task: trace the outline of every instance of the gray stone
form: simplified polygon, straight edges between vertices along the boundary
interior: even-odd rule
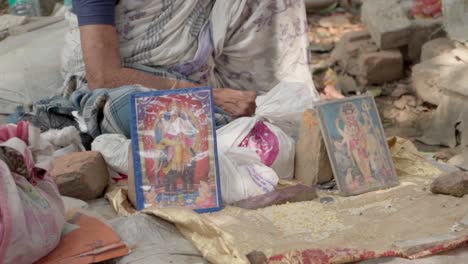
[[[442,89],[447,90],[456,94],[459,94],[464,96],[468,96],[468,64],[461,64],[451,68],[450,72],[449,72],[444,76],[441,79],[440,85]]]
[[[446,53],[450,52],[451,50],[455,49],[455,45],[453,41],[447,38],[438,38],[429,41],[423,45],[421,53],[421,61],[426,61],[443,54]]]
[[[340,75],[339,74],[337,83],[335,87],[345,95],[356,94],[359,92],[362,92],[363,89],[357,85],[357,83],[354,78],[353,78],[348,75]]]
[[[459,171],[456,172],[444,174],[440,176],[434,180],[431,186],[431,192],[435,194],[440,194],[451,195],[457,197],[462,197],[466,194],[468,194],[468,173],[466,172]]]
[[[382,51],[366,53],[362,54],[359,58],[358,64],[360,72],[358,76],[364,80],[366,84],[381,84],[387,82],[398,80],[403,78],[403,65],[404,67],[403,56],[399,50],[390,50],[388,51]]]
[[[333,63],[337,63],[341,67],[343,71],[351,75],[355,76],[359,75],[359,71],[358,60],[359,56],[364,52],[373,52],[378,50],[378,47],[374,44],[368,31],[358,31],[345,34],[337,44],[334,49],[330,56]]]
[[[429,128],[424,131],[424,135],[417,139],[420,141],[428,145],[440,145],[454,148],[458,144],[464,146],[468,146],[468,97],[458,94],[451,93],[447,91],[440,95],[439,101],[439,105],[434,114]]]
[[[398,0],[373,0],[369,1],[364,1],[361,12],[361,19],[366,26],[378,47],[382,49],[388,49],[397,48],[408,44],[411,33],[411,23],[405,11]]]
[[[465,64],[459,60],[451,53],[446,53],[429,60],[413,66],[412,71],[412,84],[415,94],[424,101],[435,105],[439,105],[443,96],[441,82],[443,78],[444,78],[453,71],[454,67]]]
[[[468,151],[465,151],[460,154],[454,156],[448,160],[448,164],[455,166],[463,170],[468,171]]]
[[[442,26],[442,19],[417,19],[412,21],[411,32],[408,44],[407,51],[407,58],[410,62],[414,63],[418,63],[420,61],[422,48],[424,44],[432,39],[436,38],[445,37],[446,34]]]

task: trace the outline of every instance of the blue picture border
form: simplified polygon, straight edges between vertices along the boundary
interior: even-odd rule
[[[213,146],[216,177],[216,189],[218,207],[199,209],[194,209],[195,212],[200,213],[210,213],[219,211],[223,209],[221,190],[219,167],[216,130],[215,113],[214,103],[213,88],[209,86],[204,86],[202,87],[197,87],[184,89],[168,90],[158,90],[146,92],[138,92],[130,95],[131,116],[130,117],[131,137],[134,173],[134,180],[136,196],[137,210],[143,210],[144,209],[145,200],[143,190],[141,187],[143,178],[141,165],[141,161],[139,153],[140,151],[138,139],[137,117],[136,106],[136,100],[137,98],[153,96],[178,95],[178,94],[182,95],[197,92],[204,91],[209,92],[210,100],[210,107],[212,118],[212,124]]]

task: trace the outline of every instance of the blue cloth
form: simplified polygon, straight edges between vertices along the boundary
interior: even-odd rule
[[[95,138],[102,134],[110,133],[123,135],[130,139],[130,94],[138,92],[144,92],[151,91],[151,89],[136,85],[123,86],[118,88],[108,89],[97,89],[92,91],[85,87],[76,89],[76,85],[69,85],[64,94],[79,110],[84,119],[88,129],[88,134]],[[131,68],[143,71],[163,78],[190,81],[190,80],[168,70],[160,68],[156,68],[139,65],[132,65]],[[221,127],[232,121],[232,117],[221,108],[214,106],[216,129]],[[198,85],[194,82],[194,87]]]
[[[115,12],[116,0],[73,0],[72,4],[73,12],[77,15],[78,19],[79,26],[90,25],[102,24],[109,25],[115,25]]]

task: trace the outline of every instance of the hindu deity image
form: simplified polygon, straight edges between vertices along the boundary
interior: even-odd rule
[[[380,128],[377,113],[372,114],[372,106],[368,100],[360,99],[362,100],[349,100],[340,104],[333,105],[328,111],[328,118],[332,112],[333,119],[327,121],[330,133],[330,142],[333,148],[331,149],[332,155],[335,161],[335,171],[341,178],[343,182],[343,187],[352,192],[364,186],[379,186],[386,182],[387,178],[392,178],[394,174],[392,169],[391,160],[386,152],[385,140]]]
[[[145,111],[140,111],[139,122],[137,126],[139,130],[139,140],[142,151],[140,153],[142,173],[142,186],[145,204],[155,208],[173,206],[183,206],[192,208],[212,206],[216,206],[218,197],[217,192],[217,173],[213,161],[213,146],[207,143],[213,140],[208,139],[210,132],[214,127],[211,114],[206,111],[211,111],[209,98],[203,97],[204,101],[189,95],[173,95],[145,100],[142,105]]]

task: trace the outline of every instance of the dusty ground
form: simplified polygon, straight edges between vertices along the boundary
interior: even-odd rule
[[[422,102],[413,96],[410,75],[411,65],[407,65],[407,75],[406,79],[378,86],[373,86],[361,87],[363,92],[368,91],[381,94],[375,98],[387,137],[397,136],[409,139],[413,141],[421,151],[428,152],[437,152],[444,148],[437,146],[429,146],[422,144],[415,139],[421,135],[428,125],[435,107]],[[330,55],[333,48],[343,35],[349,32],[362,30],[366,27],[361,23],[358,9],[351,9],[338,8],[327,13],[308,13],[310,46],[311,52],[311,67],[313,68],[314,80],[318,89],[322,88],[323,75],[326,69],[334,67],[330,61]],[[397,102],[401,99],[400,95],[393,93],[397,89],[403,89],[409,91],[410,102],[401,104]]]

